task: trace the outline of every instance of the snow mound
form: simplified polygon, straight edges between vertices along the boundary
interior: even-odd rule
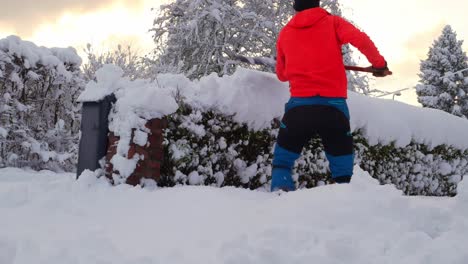
[[[124,73],[120,67],[113,65],[105,65],[95,73],[97,81],[90,81],[87,85],[85,89],[77,99],[78,102],[97,102],[103,100],[106,96],[110,95],[119,89],[122,89],[126,83],[122,83],[122,77]]]
[[[356,175],[350,185],[333,185],[279,195],[241,189],[186,186],[167,189],[144,189],[122,185],[110,188],[108,184],[95,184],[95,175],[90,172],[76,183],[73,174],[37,173],[14,169],[0,169],[0,226],[9,228],[0,228],[0,263],[45,263],[52,264],[73,263],[77,264],[100,263],[128,264],[132,263],[215,264],[251,263],[260,264],[283,263],[324,263],[328,264],[399,263],[468,263],[466,244],[468,240],[468,218],[458,198],[405,197],[391,186],[380,186],[366,173],[356,167]]]
[[[288,101],[288,90],[277,80],[276,76],[271,74],[239,68],[234,75],[220,78],[215,75],[211,75],[200,80],[195,88],[197,89],[199,102],[207,108],[216,107],[224,113],[228,115],[234,115],[234,120],[240,123],[247,123],[252,129],[257,130],[269,127],[273,119],[281,116],[284,112],[283,106]]]
[[[227,76],[219,77],[215,74],[204,77],[199,80],[191,81],[182,75],[165,74],[158,76],[158,83],[163,87],[173,90],[173,93],[182,97],[186,103],[198,108],[205,110],[216,109],[227,115],[233,115],[236,122],[248,124],[252,129],[257,130],[269,127],[273,119],[282,116],[284,112],[283,106],[287,102],[289,94],[288,89],[285,89],[285,85],[277,80],[276,76],[271,74],[247,69],[240,68],[231,76]]]

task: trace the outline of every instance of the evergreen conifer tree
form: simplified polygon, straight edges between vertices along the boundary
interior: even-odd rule
[[[465,80],[463,70],[468,69],[468,63],[466,54],[462,49],[463,41],[457,39],[457,35],[449,24],[443,30],[442,34],[433,44],[429,51],[427,60],[421,62],[420,68],[421,72],[419,75],[420,79],[420,83],[417,87],[418,101],[425,107],[439,109],[458,116],[468,116],[468,86]]]

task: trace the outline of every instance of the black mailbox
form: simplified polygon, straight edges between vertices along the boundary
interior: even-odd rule
[[[108,135],[109,131],[108,126],[108,117],[112,107],[112,105],[116,100],[115,96],[112,94],[97,102],[83,102],[81,126],[81,137],[79,147],[79,151],[77,175],[77,179],[85,169],[93,171],[100,168],[99,161],[106,155],[108,140]]]

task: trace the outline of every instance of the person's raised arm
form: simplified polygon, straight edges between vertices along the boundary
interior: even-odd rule
[[[385,59],[380,53],[374,43],[369,37],[369,36],[341,17],[335,16],[335,27],[338,38],[342,45],[349,43],[355,47],[363,54],[364,54],[374,69],[383,71],[388,70],[387,63]],[[380,76],[373,74],[378,77],[384,77]]]

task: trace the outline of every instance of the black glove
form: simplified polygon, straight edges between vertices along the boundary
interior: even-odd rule
[[[372,66],[373,76],[376,77],[385,77],[392,74],[392,73],[387,66],[387,62],[385,62],[385,66],[380,68],[379,68]]]

